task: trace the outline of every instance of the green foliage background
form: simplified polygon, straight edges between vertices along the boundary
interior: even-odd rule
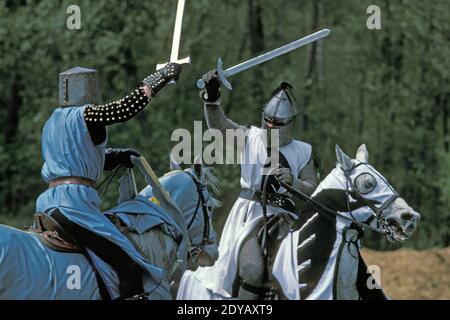
[[[282,81],[293,83],[300,108],[297,137],[312,144],[321,159],[321,175],[326,175],[335,164],[334,145],[339,144],[351,155],[362,142],[368,145],[372,164],[384,174],[410,204],[424,215],[416,236],[404,245],[419,248],[449,245],[450,200],[449,105],[450,85],[449,2],[445,0],[421,1],[417,0],[377,1],[382,13],[382,30],[368,30],[366,9],[374,1],[362,0],[333,1],[329,0],[188,0],[185,13],[180,56],[191,55],[192,65],[186,66],[178,85],[165,88],[144,112],[129,122],[109,128],[109,146],[131,146],[142,152],[160,175],[168,170],[168,154],[176,143],[169,140],[175,128],[193,129],[194,120],[203,120],[202,107],[195,84],[196,79],[215,65],[218,56],[229,66],[322,28],[333,30],[328,38],[233,78],[234,91],[223,93],[224,108],[231,118],[243,124],[259,124],[261,107],[274,88]],[[0,1],[0,218],[0,222],[17,226],[31,223],[36,198],[46,187],[40,177],[41,158],[40,135],[43,125],[57,103],[57,73],[76,65],[97,68],[104,101],[120,98],[131,90],[160,63],[167,60],[170,53],[176,5],[176,0],[127,1],[123,0],[74,1],[40,0]],[[223,183],[219,197],[225,205],[216,213],[216,225],[220,229],[239,191],[239,165],[216,166]],[[66,9],[72,3],[81,7],[82,30],[72,31],[66,28]],[[377,249],[393,248],[375,234],[367,233],[366,244]],[[104,208],[114,206],[116,194],[113,187],[103,200]]]

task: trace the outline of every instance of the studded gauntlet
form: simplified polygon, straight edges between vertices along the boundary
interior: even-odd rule
[[[174,63],[170,63],[163,68],[152,74],[143,80],[143,83],[149,87],[152,91],[152,96],[154,96],[168,83],[173,80],[177,81],[181,72],[181,65]]]
[[[84,118],[89,127],[95,126],[96,127],[109,125],[126,121],[134,116],[138,113],[148,104],[150,100],[145,91],[144,86],[142,86],[121,99],[104,105],[89,105],[84,112]],[[143,80],[143,84],[152,90],[152,96],[155,96],[157,92],[169,82],[178,79],[181,72],[181,67],[179,64],[171,63]]]
[[[149,97],[147,96],[143,87],[142,87],[135,90],[122,99],[103,105],[89,105],[84,112],[84,117],[87,124],[103,125],[104,126],[126,121],[133,117],[143,109],[149,103]]]

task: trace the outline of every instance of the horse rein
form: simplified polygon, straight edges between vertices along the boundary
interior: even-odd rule
[[[204,197],[203,191],[205,187],[193,174],[187,171],[183,172],[190,176],[195,184],[197,192],[199,197],[195,211],[193,216],[187,227],[189,231],[189,229],[192,225],[197,215],[200,206],[201,204],[204,220],[204,225],[203,234],[202,245],[206,245],[209,243],[210,231],[209,216],[205,198]],[[195,252],[197,248],[191,251]]]
[[[106,176],[96,187],[97,192],[99,191],[102,186],[102,185],[106,183],[106,185],[99,197],[101,199],[103,198],[104,194],[105,194],[114,178],[122,167],[124,166],[120,164],[121,165],[116,166],[112,171],[111,169],[111,173]]]

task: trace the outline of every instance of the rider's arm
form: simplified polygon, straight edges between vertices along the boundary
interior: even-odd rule
[[[235,130],[237,129],[248,130],[248,128],[240,125],[227,118],[221,106],[220,95],[221,97],[220,86],[220,82],[218,78],[217,73],[214,69],[203,76],[203,79],[205,83],[205,90],[200,92],[200,96],[204,103],[204,111],[207,124],[209,129],[219,129],[224,135],[227,129]]]
[[[133,117],[143,109],[149,102],[152,96],[151,92],[146,85],[138,88],[123,98],[103,105],[90,105],[85,108],[84,115],[85,120],[88,126],[105,126],[117,123],[124,122]]]
[[[84,109],[84,117],[91,137],[95,144],[99,144],[104,141],[106,135],[105,126],[126,121],[136,115],[149,103],[150,99],[156,95],[168,82],[178,79],[181,71],[181,66],[177,64],[170,64],[162,69],[152,74],[143,80],[143,85],[132,92],[122,99],[103,105],[90,105]]]
[[[225,135],[226,129],[230,129],[234,130],[238,129],[247,130],[248,128],[240,125],[227,118],[221,106],[219,101],[212,103],[204,102],[204,111],[207,124],[209,129],[216,129],[220,130]]]
[[[307,165],[299,172],[298,177],[294,177],[292,186],[296,189],[299,190],[308,195],[310,195],[314,192],[318,185],[318,178],[316,161],[312,157]]]

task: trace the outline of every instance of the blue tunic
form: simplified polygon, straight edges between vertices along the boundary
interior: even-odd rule
[[[101,145],[95,145],[91,139],[83,115],[86,106],[78,107],[57,108],[45,124],[42,135],[42,151],[44,162],[41,173],[44,180],[48,182],[59,177],[76,176],[91,179],[96,181],[100,178],[104,163],[104,154],[107,138]],[[159,295],[170,298],[169,288],[162,288],[163,271],[159,268],[146,262],[130,242],[100,211],[100,201],[97,191],[85,185],[72,184],[68,185],[60,185],[48,189],[37,198],[37,212],[48,213],[57,208],[71,221],[107,239],[117,245],[148,272],[144,276],[144,289],[148,292],[152,292],[157,289],[164,292]]]

